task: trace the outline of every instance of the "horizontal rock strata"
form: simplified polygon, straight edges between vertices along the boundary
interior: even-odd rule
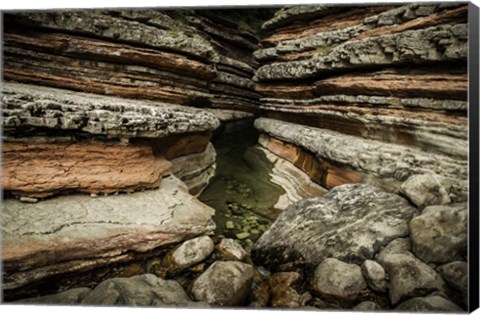
[[[454,190],[452,202],[466,200],[466,163],[468,154],[467,91],[467,6],[463,4],[406,4],[404,5],[346,6],[333,5],[293,6],[279,10],[263,27],[268,34],[254,55],[260,65],[255,74],[256,90],[262,95],[261,106],[267,118],[298,124],[296,137],[290,131],[290,124],[280,132],[279,122],[269,132],[265,132],[265,123],[258,122],[257,127],[270,137],[313,153],[324,170],[321,185],[330,188],[340,184],[354,182],[369,182],[398,193],[399,186],[409,175],[428,173],[436,174],[454,185],[442,184],[449,195]],[[341,149],[337,141],[318,139],[336,131],[345,141]],[[375,156],[377,150],[383,151],[381,158],[364,163],[355,147],[361,148],[362,156]],[[412,156],[412,162],[388,161],[392,155]],[[433,166],[441,161],[455,164],[460,168],[448,166],[438,168]],[[322,129],[314,139],[306,136],[312,132],[310,127]],[[392,162],[404,169],[391,172],[387,171]],[[375,165],[379,167],[375,175],[363,168]],[[334,181],[332,173],[347,173]],[[292,137],[304,138],[303,145]],[[377,143],[378,147],[372,148],[366,143]]]
[[[381,186],[390,191],[399,192],[400,185],[412,175],[426,173],[436,173],[449,193],[451,200],[461,200],[466,198],[467,192],[467,161],[459,160],[437,155],[395,144],[391,144],[372,140],[367,140],[324,129],[310,127],[264,118],[255,120],[255,127],[263,133],[291,144],[313,154],[318,161],[321,169],[316,172],[323,172],[321,185],[328,188],[347,183],[356,183],[367,182]]]
[[[4,105],[2,113],[4,131],[5,135],[14,134],[18,131],[33,130],[37,136],[37,129],[46,129],[84,132],[93,135],[99,135],[118,138],[146,137],[151,138],[165,137],[172,134],[179,134],[202,131],[212,131],[218,127],[219,123],[215,116],[200,110],[159,102],[136,101],[90,94],[62,90],[15,83],[5,83],[2,88],[2,101]]]
[[[130,260],[134,258],[136,253],[143,253],[168,244],[172,244],[201,235],[213,233],[215,226],[211,218],[215,210],[202,204],[194,197],[188,194],[187,187],[175,177],[169,176],[163,180],[159,189],[149,191],[92,198],[84,195],[75,195],[63,196],[39,202],[35,204],[27,204],[11,199],[4,200],[4,208],[2,212],[2,230],[3,248],[2,253],[4,277],[3,282],[3,289],[14,289],[55,275],[89,270],[101,266]]]
[[[254,34],[239,27],[236,22],[223,18],[218,13],[188,10],[165,11],[157,10],[77,10],[73,11],[10,13],[6,15],[4,58],[4,78],[8,80],[93,93],[112,95],[129,98],[147,99],[197,107],[210,107],[254,112],[258,110],[258,95],[254,90],[254,84],[251,78],[257,65],[251,54],[256,49],[258,40]]]
[[[159,188],[162,177],[170,174],[171,163],[162,158],[157,158],[153,155],[151,147],[116,144],[79,142],[75,143],[35,143],[33,138],[31,143],[4,142],[3,147],[3,189],[17,195],[36,197],[43,197],[63,191],[78,191],[94,193],[109,193],[121,191],[131,191],[146,188]]]
[[[201,110],[158,102],[136,101],[14,83],[4,83],[2,99],[4,106],[2,113],[5,140],[3,145],[4,169],[2,178],[4,190],[13,194],[35,197],[43,197],[63,191],[78,191],[94,193],[109,193],[159,187],[162,177],[170,174],[170,159],[205,151],[209,140],[209,133],[220,125],[218,119],[214,116]],[[207,168],[214,168],[214,150],[210,147],[210,160],[203,162],[203,166],[190,164],[190,172],[202,173]],[[205,186],[208,180],[197,183],[198,189]]]

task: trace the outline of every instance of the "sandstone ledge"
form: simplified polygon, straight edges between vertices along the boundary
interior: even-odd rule
[[[2,147],[3,159],[2,185],[4,190],[17,195],[35,197],[44,197],[61,192],[70,191],[77,191],[93,193],[109,193],[121,191],[133,191],[148,188],[158,188],[163,176],[170,174],[170,162],[161,157],[155,157],[150,146],[144,145],[119,144],[89,141],[85,142],[39,142],[34,138],[28,138],[30,143],[14,142],[4,142]]]
[[[40,280],[74,271],[79,272],[114,263],[131,260],[136,253],[143,253],[165,245],[177,243],[196,236],[213,233],[215,225],[211,219],[214,213],[213,209],[201,203],[194,197],[189,194],[184,184],[171,175],[163,180],[159,189],[131,194],[123,194],[94,198],[84,195],[73,195],[58,197],[32,204],[27,204],[11,199],[5,199],[2,214],[2,230],[3,248],[2,253],[4,277],[3,282],[3,289],[14,289]]]

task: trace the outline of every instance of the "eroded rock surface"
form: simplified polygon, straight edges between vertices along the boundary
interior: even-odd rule
[[[450,262],[466,255],[467,251],[467,203],[454,204],[439,206],[430,206],[425,208],[420,216],[414,218],[410,223],[410,237],[412,241],[412,252],[424,261],[437,263]]]
[[[108,305],[112,306],[116,305],[137,306],[196,307],[207,307],[205,304],[192,301],[178,282],[171,280],[165,280],[149,273],[144,275],[136,276],[129,278],[115,278],[107,280],[101,283],[96,287],[85,297],[81,303],[83,305]]]
[[[4,276],[3,289],[17,288],[21,286],[54,276],[76,271],[84,271],[113,263],[133,260],[135,252],[142,253],[165,245],[177,243],[200,235],[211,234],[215,227],[211,218],[215,210],[206,206],[189,194],[184,184],[171,175],[163,180],[159,189],[149,191],[92,198],[85,195],[72,195],[59,197],[32,204],[28,204],[10,199],[5,199],[2,213],[3,263]]]
[[[389,295],[391,303],[395,305],[409,298],[426,295],[438,291],[443,292],[445,289],[445,284],[442,278],[436,271],[409,252],[402,254],[390,254],[386,255],[383,261],[383,265],[390,276],[390,282]]]
[[[254,274],[254,270],[252,266],[241,262],[233,261],[218,261],[213,264],[199,277],[194,281],[192,288],[192,293],[196,300],[206,302],[211,305],[222,306],[241,306],[246,300],[250,291],[250,287],[252,283]]]
[[[257,264],[276,268],[284,263],[291,262],[302,264],[317,265],[326,258],[336,258],[345,262],[353,262],[360,263],[367,259],[372,259],[381,246],[385,245],[393,239],[408,235],[408,223],[417,211],[402,198],[394,194],[388,193],[378,188],[363,184],[351,184],[337,187],[322,197],[300,201],[290,206],[282,212],[268,231],[263,234],[252,250],[252,257]]]
[[[356,299],[362,290],[366,288],[367,286],[360,267],[358,265],[345,263],[334,258],[327,258],[316,268],[313,280],[313,287],[320,295],[334,299],[352,301]]]
[[[395,310],[402,311],[427,312],[437,312],[442,311],[452,313],[464,312],[464,310],[460,307],[454,303],[440,296],[429,296],[425,297],[418,297],[410,299],[402,303],[395,308]]]

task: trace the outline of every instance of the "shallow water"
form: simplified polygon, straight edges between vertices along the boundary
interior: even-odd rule
[[[203,202],[216,210],[214,220],[217,226],[215,234],[237,239],[249,250],[252,245],[271,224],[280,211],[274,208],[279,196],[285,193],[283,189],[270,181],[270,176],[273,165],[259,148],[257,142],[259,134],[253,126],[253,119],[244,120],[228,123],[215,135],[212,142],[217,152],[217,167],[215,176],[211,180],[209,185],[198,198]]]

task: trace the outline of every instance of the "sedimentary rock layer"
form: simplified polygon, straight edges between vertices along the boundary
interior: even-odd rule
[[[467,71],[467,4],[450,4],[419,4],[367,6],[335,6],[325,5],[284,8],[262,26],[270,34],[262,43],[263,47],[253,54],[261,66],[255,73],[256,91],[262,94],[261,105],[266,117],[277,120],[259,120],[256,125],[261,131],[282,142],[284,147],[292,144],[314,154],[320,171],[321,185],[331,188],[344,183],[367,182],[384,187],[390,191],[399,192],[399,187],[410,175],[431,173],[442,177],[440,186],[457,201],[466,199],[466,165],[468,153],[467,92],[468,88]],[[299,125],[282,125],[280,121],[285,121]],[[377,171],[367,170],[372,165],[378,166]],[[270,122],[276,127],[265,129]],[[273,144],[268,150],[276,150]]]
[[[30,138],[28,143],[16,142],[4,142],[2,147],[3,159],[2,186],[4,190],[17,195],[36,197],[43,197],[63,191],[78,191],[94,193],[106,193],[139,190],[145,188],[158,188],[163,176],[170,174],[171,163],[163,158],[155,157],[150,146],[143,146],[96,142],[78,142],[62,141],[42,143]]]
[[[219,127],[219,121],[211,114],[196,109],[158,102],[136,101],[110,97],[14,83],[4,83],[2,88],[3,116],[4,134],[8,135],[20,132],[27,132],[38,129],[44,129],[72,131],[117,138],[122,137],[128,138],[135,137],[164,137],[168,135],[202,131],[211,131]]]
[[[213,233],[215,226],[211,218],[215,211],[201,203],[194,197],[188,194],[187,187],[175,177],[169,176],[163,180],[159,189],[149,191],[92,198],[85,195],[75,195],[63,196],[39,202],[35,204],[28,204],[10,199],[4,200],[4,208],[2,212],[3,270],[3,289],[14,289],[53,276],[75,271],[83,271],[117,262],[132,260],[136,253],[144,253],[164,245],[171,244],[200,235]]]
[[[257,111],[259,95],[255,92],[252,76],[257,65],[251,54],[259,41],[253,33],[241,29],[236,22],[225,19],[213,12],[186,10],[171,11],[149,10],[78,10],[74,11],[11,13],[6,15],[4,53],[4,76],[7,80],[101,94],[140,99],[147,99],[197,107],[229,108],[253,112]]]
[[[440,155],[433,154],[400,145],[371,140],[367,140],[333,131],[294,124],[266,118],[260,118],[255,121],[255,127],[262,132],[270,136],[292,144],[314,154],[324,173],[320,176],[323,180],[322,186],[329,188],[346,183],[354,183],[367,182],[379,185],[389,191],[398,192],[400,184],[415,174],[433,173],[437,174],[448,192],[452,200],[465,200],[467,192],[467,161],[462,159],[455,159]]]
[[[344,43],[334,48],[326,55],[298,61],[276,63],[260,67],[256,73],[255,78],[261,81],[290,79],[294,80],[311,78],[326,73],[330,73],[334,71],[366,67],[400,65],[408,63],[439,62],[452,61],[466,59],[468,50],[467,39],[467,24],[453,24],[451,25],[441,25],[419,30],[414,30],[368,38],[361,40]]]

